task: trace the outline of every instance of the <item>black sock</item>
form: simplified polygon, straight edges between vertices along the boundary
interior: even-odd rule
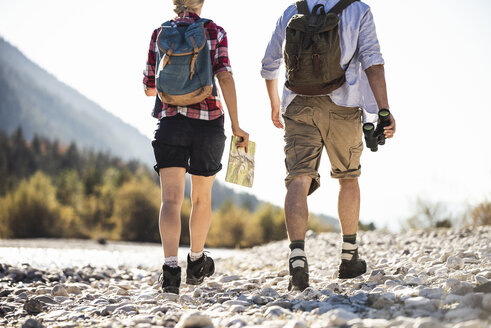
[[[289,246],[290,250],[292,250],[296,248],[300,248],[300,249],[304,250],[305,242],[304,240],[292,240]]]
[[[342,236],[343,240],[343,242],[346,242],[352,244],[356,244],[356,240],[357,234],[355,233],[356,234],[348,235],[344,235]]]

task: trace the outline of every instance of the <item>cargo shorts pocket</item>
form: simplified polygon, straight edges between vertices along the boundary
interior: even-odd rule
[[[356,145],[360,142],[362,134],[361,114],[361,110],[355,109],[357,110],[350,110],[342,111],[330,112],[330,124],[328,136],[328,140],[334,142],[339,142],[344,144],[348,147]]]
[[[361,156],[363,148],[363,142],[358,145],[350,148],[350,157],[348,167],[348,171],[353,172],[359,170],[361,166],[360,163]]]
[[[313,125],[313,108],[309,106],[295,105],[289,105],[283,115],[283,117],[287,118],[298,123],[308,124],[309,125]]]
[[[293,139],[291,140],[287,140],[286,144],[284,148],[285,158],[285,165],[287,173],[288,173],[292,170],[295,165],[297,156],[296,157],[295,148],[295,143]]]

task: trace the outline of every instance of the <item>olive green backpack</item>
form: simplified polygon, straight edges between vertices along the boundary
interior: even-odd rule
[[[325,95],[340,87],[345,81],[345,72],[340,65],[341,53],[339,34],[338,30],[339,16],[344,9],[357,0],[341,0],[326,14],[323,4],[317,4],[310,13],[306,0],[296,2],[298,13],[291,18],[286,29],[286,40],[283,53],[287,76],[286,87],[296,93],[306,95]]]

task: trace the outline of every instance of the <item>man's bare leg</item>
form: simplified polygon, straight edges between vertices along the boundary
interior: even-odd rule
[[[300,176],[295,178],[290,182],[285,199],[285,217],[287,230],[290,241],[299,240],[304,240],[307,228],[308,218],[308,210],[307,197],[312,179],[308,176]]]
[[[342,233],[344,235],[352,235],[357,233],[358,227],[359,216],[360,208],[360,191],[358,181],[358,179],[339,179],[340,187],[339,195],[338,200],[338,213],[339,215]]]
[[[293,179],[290,183],[287,190],[287,194],[285,198],[285,218],[287,230],[290,241],[290,248],[291,252],[289,258],[289,265],[290,279],[288,289],[290,290],[294,289],[302,290],[309,286],[308,282],[309,278],[307,259],[304,250],[304,243],[308,220],[308,208],[307,199],[308,193],[312,180],[309,176],[301,176]]]
[[[343,237],[342,252],[341,257],[342,261],[339,270],[339,278],[345,279],[356,277],[366,272],[366,265],[365,261],[358,258],[358,248],[356,242],[356,236],[358,228],[360,205],[360,191],[358,181],[358,179],[339,179],[340,187],[338,202],[338,211]]]

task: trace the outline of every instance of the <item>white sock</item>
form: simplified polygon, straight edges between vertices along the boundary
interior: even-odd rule
[[[306,257],[304,250],[303,250],[299,248],[294,248],[291,252],[289,257],[291,258],[299,256],[302,256]],[[298,267],[304,267],[305,262],[301,260],[295,260],[292,264],[292,266],[293,268]]]
[[[200,259],[201,258],[203,254],[203,250],[202,250],[199,252],[192,252],[191,249],[189,253],[190,255],[190,260],[193,262]]]
[[[350,261],[352,259],[354,252],[358,247],[357,244],[352,244],[347,242],[343,242],[342,246],[342,250],[341,259]]]
[[[177,267],[178,265],[178,257],[176,256],[168,256],[170,257],[165,257],[164,264],[170,267]]]

